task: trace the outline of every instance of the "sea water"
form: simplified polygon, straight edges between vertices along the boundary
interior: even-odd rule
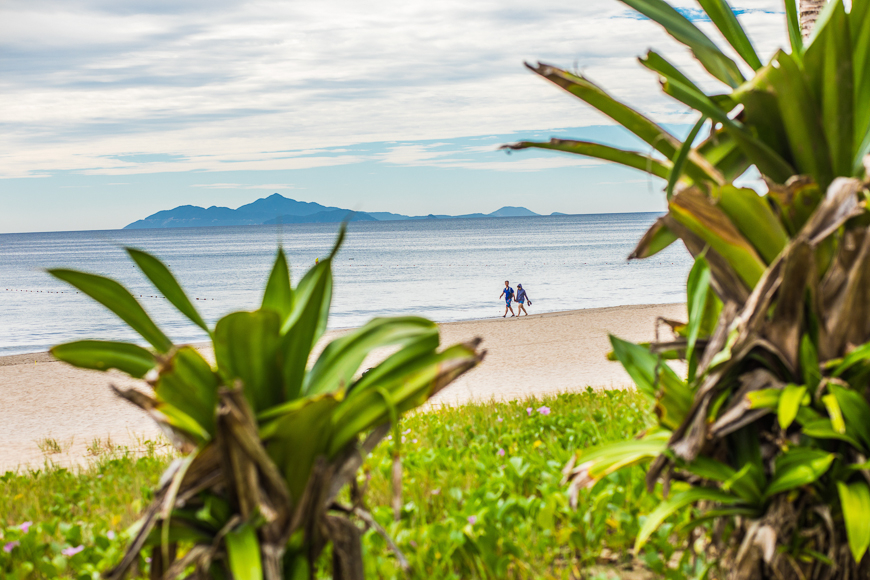
[[[535,313],[635,304],[683,302],[685,282],[692,260],[680,243],[651,258],[629,262],[626,258],[658,214],[638,213],[518,218],[353,222],[333,267],[335,279],[330,328],[356,327],[377,316],[423,315],[439,322],[502,317],[505,302],[499,298],[506,279],[514,289],[521,282],[533,304],[527,311]],[[295,225],[7,234],[0,235],[0,355],[43,351],[60,342],[87,338],[141,341],[126,325],[103,307],[45,272],[46,268],[62,267],[106,275],[124,283],[168,336],[177,342],[203,341],[206,334],[182,316],[153,288],[123,251],[126,245],[149,251],[167,263],[209,325],[231,311],[256,309],[279,243],[289,258],[294,285],[315,260],[328,254],[336,236],[337,224],[299,224]]]

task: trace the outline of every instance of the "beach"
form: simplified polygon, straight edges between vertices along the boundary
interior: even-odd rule
[[[660,304],[595,308],[533,315],[520,318],[499,318],[441,323],[442,346],[481,337],[487,353],[483,362],[436,396],[432,405],[454,405],[475,401],[519,399],[574,390],[631,387],[631,380],[619,364],[606,360],[609,333],[637,342],[655,339],[657,318],[686,319],[685,304]],[[60,464],[76,463],[88,455],[88,446],[96,439],[134,448],[159,434],[155,424],[146,414],[111,393],[110,385],[148,389],[147,385],[114,372],[106,373],[77,369],[56,361],[47,352],[0,357],[0,471],[39,466],[47,459]],[[47,437],[59,444],[62,452],[45,455],[39,448]],[[321,341],[317,352],[330,340],[347,331],[330,331]],[[386,353],[375,353],[363,366],[376,363]],[[204,347],[203,354],[210,359],[212,354]]]

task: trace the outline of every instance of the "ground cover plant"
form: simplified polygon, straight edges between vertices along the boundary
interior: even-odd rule
[[[699,524],[711,523],[705,548],[722,559],[733,578],[870,578],[870,463],[870,214],[867,210],[870,124],[870,0],[855,0],[848,11],[841,0],[827,3],[806,43],[802,38],[794,1],[786,0],[785,9],[791,52],[780,50],[764,64],[725,0],[699,0],[699,4],[741,63],[726,55],[709,37],[664,0],[622,0],[686,46],[724,91],[709,95],[663,57],[651,50],[640,63],[660,76],[664,92],[700,115],[684,142],[581,77],[545,64],[532,69],[604,113],[647,142],[657,153],[651,156],[592,143],[559,140],[511,145],[515,149],[538,147],[592,156],[629,165],[667,179],[668,212],[646,234],[631,257],[644,259],[680,239],[697,260],[687,283],[688,323],[672,322],[674,341],[639,346],[613,338],[614,355],[655,403],[659,424],[641,439],[585,451],[570,465],[573,492],[625,465],[652,460],[647,477],[650,486],[661,480],[675,492],[650,516],[637,538],[638,549],[664,519],[694,503],[705,508]],[[765,195],[733,186],[732,181],[754,165],[769,186]],[[688,379],[678,376],[665,361],[676,357],[688,361]],[[694,143],[709,119],[708,137]]]
[[[690,512],[659,530],[635,560],[629,550],[646,517],[662,499],[661,493],[647,494],[641,467],[614,474],[579,495],[580,510],[571,510],[560,470],[575,447],[622,440],[653,422],[646,397],[632,390],[576,393],[519,402],[475,404],[416,413],[401,420],[403,472],[401,517],[395,521],[391,503],[393,440],[385,441],[367,458],[358,477],[359,486],[369,485],[365,501],[376,521],[389,532],[408,561],[409,572],[403,572],[398,559],[378,533],[370,529],[362,538],[367,578],[624,578],[698,578],[707,564],[675,549],[668,538],[676,527],[690,522]],[[80,470],[47,467],[34,472],[6,473],[0,480],[0,576],[14,580],[45,578],[97,579],[102,567],[116,563],[134,532],[127,531],[153,496],[154,487],[173,456],[148,451],[141,457],[121,449],[94,458]],[[318,577],[328,577],[328,549],[318,564]],[[148,578],[150,563],[144,562],[136,577]]]
[[[100,370],[115,369],[146,381],[154,392],[114,389],[117,394],[149,413],[182,455],[166,469],[122,559],[105,576],[120,579],[150,560],[151,576],[169,580],[181,576],[243,580],[312,578],[323,549],[330,548],[334,578],[362,578],[360,531],[354,519],[371,524],[373,519],[361,504],[362,492],[355,484],[355,475],[364,458],[408,410],[415,408],[481,360],[476,341],[440,349],[439,329],[433,322],[417,317],[379,318],[330,342],[309,368],[310,353],[326,328],[332,293],[332,262],[346,231],[343,226],[331,254],[313,266],[293,289],[284,253],[279,250],[258,311],[228,313],[211,328],[206,324],[167,267],[154,256],[132,248],[126,250],[143,274],[180,312],[210,335],[216,362],[212,367],[193,346],[174,346],[127,289],[112,279],[59,268],[49,272],[107,307],[151,345],[152,351],[131,343],[87,340],[56,346],[51,351],[56,358],[78,367]],[[388,346],[396,352],[363,373],[360,367],[370,352]],[[392,455],[393,485],[398,494],[401,475],[399,454]],[[337,497],[347,484],[351,486],[347,503],[337,504]]]

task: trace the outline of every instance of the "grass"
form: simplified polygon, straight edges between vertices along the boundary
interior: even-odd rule
[[[560,472],[574,450],[609,441],[625,439],[651,423],[645,399],[629,391],[590,391],[519,402],[476,404],[417,413],[402,420],[400,441],[386,440],[365,463],[359,482],[367,486],[366,503],[377,521],[387,530],[412,565],[407,577],[381,537],[371,529],[364,535],[366,578],[581,578],[656,577],[685,578],[693,575],[698,564],[673,549],[669,538],[675,522],[662,528],[636,558],[629,552],[644,516],[661,501],[660,492],[646,494],[641,468],[631,468],[611,476],[581,494],[578,511],[569,508]],[[36,578],[93,578],[119,558],[127,540],[126,531],[148,500],[170,458],[160,451],[161,443],[143,444],[144,457],[102,442],[92,442],[93,457],[87,466],[74,471],[53,467],[22,473],[6,473],[0,480],[0,576],[16,580]],[[393,447],[399,444],[403,461],[402,517],[394,522],[390,487]]]

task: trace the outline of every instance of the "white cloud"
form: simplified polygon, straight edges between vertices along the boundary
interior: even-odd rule
[[[276,190],[284,190],[301,189],[292,184],[270,184],[256,185],[233,183],[212,183],[210,184],[195,184],[191,186],[193,187],[213,189],[232,189],[251,190],[255,189]]]
[[[520,63],[537,60],[579,69],[617,96],[667,122],[685,122],[683,109],[659,94],[655,77],[637,65],[634,57],[653,45],[698,80],[705,79],[696,63],[652,22],[625,17],[625,6],[616,1],[541,0],[532,6],[519,0],[444,1],[386,0],[376,3],[335,0],[316,2],[144,2],[121,3],[98,0],[6,0],[0,9],[0,121],[5,128],[0,138],[0,177],[38,176],[53,170],[115,175],[156,172],[295,169],[354,163],[364,158],[349,151],[299,153],[379,141],[434,140],[606,123],[602,116],[526,71]],[[757,10],[740,17],[765,57],[785,39],[784,17],[762,11],[782,9],[777,0],[744,0],[739,7]],[[145,163],[113,158],[131,153],[177,155],[173,160]],[[676,0],[678,6],[695,7],[689,0]],[[429,152],[431,162],[442,156]]]

